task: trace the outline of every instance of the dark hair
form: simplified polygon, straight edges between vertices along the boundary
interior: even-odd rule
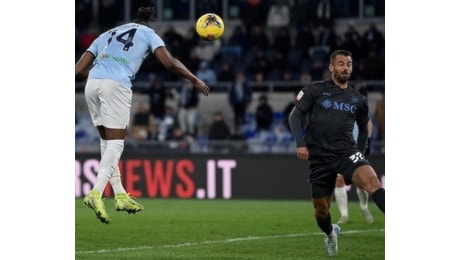
[[[155,8],[154,6],[150,6],[148,7],[140,7],[138,10],[137,16],[138,20],[143,21],[153,21],[156,17],[156,13]]]
[[[139,9],[137,9],[137,18],[139,21],[143,21],[148,22],[155,20],[156,16],[155,5],[149,0],[138,0],[138,3]]]
[[[335,50],[330,56],[330,63],[333,63],[333,60],[337,57],[335,56],[342,55],[348,57],[352,57],[352,53],[350,51],[344,50]]]

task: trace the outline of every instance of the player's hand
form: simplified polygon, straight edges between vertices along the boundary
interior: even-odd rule
[[[210,88],[201,80],[199,80],[193,85],[207,97],[210,92]]]
[[[308,160],[309,156],[309,152],[307,148],[305,147],[298,147],[297,150],[297,158],[301,160]]]

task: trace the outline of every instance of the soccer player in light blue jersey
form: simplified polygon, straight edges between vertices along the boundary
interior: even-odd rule
[[[132,81],[140,68],[146,56],[151,53],[170,71],[188,80],[207,97],[211,90],[202,80],[197,77],[180,61],[172,56],[165,46],[164,42],[149,25],[156,18],[155,7],[139,7],[137,17],[134,22],[118,26],[103,33],[97,38],[83,54],[75,66],[76,79],[86,79],[85,95],[90,115],[93,123],[100,135],[101,157],[100,166],[94,186],[90,193],[85,196],[84,204],[94,210],[97,217],[102,223],[110,224],[111,220],[105,209],[102,194],[109,181],[115,194],[115,207],[117,211],[125,211],[131,214],[141,211],[145,208],[126,192],[122,185],[118,165],[120,157],[124,149],[124,140],[129,122],[132,97]]]

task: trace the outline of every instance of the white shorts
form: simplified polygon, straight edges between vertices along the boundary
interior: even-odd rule
[[[88,79],[85,88],[85,96],[91,118],[94,126],[102,126],[114,129],[126,129],[129,125],[132,96],[132,90],[113,80],[107,79]]]

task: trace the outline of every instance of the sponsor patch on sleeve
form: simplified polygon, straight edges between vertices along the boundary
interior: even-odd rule
[[[301,99],[304,94],[304,93],[302,90],[297,94],[296,99],[298,101]]]

